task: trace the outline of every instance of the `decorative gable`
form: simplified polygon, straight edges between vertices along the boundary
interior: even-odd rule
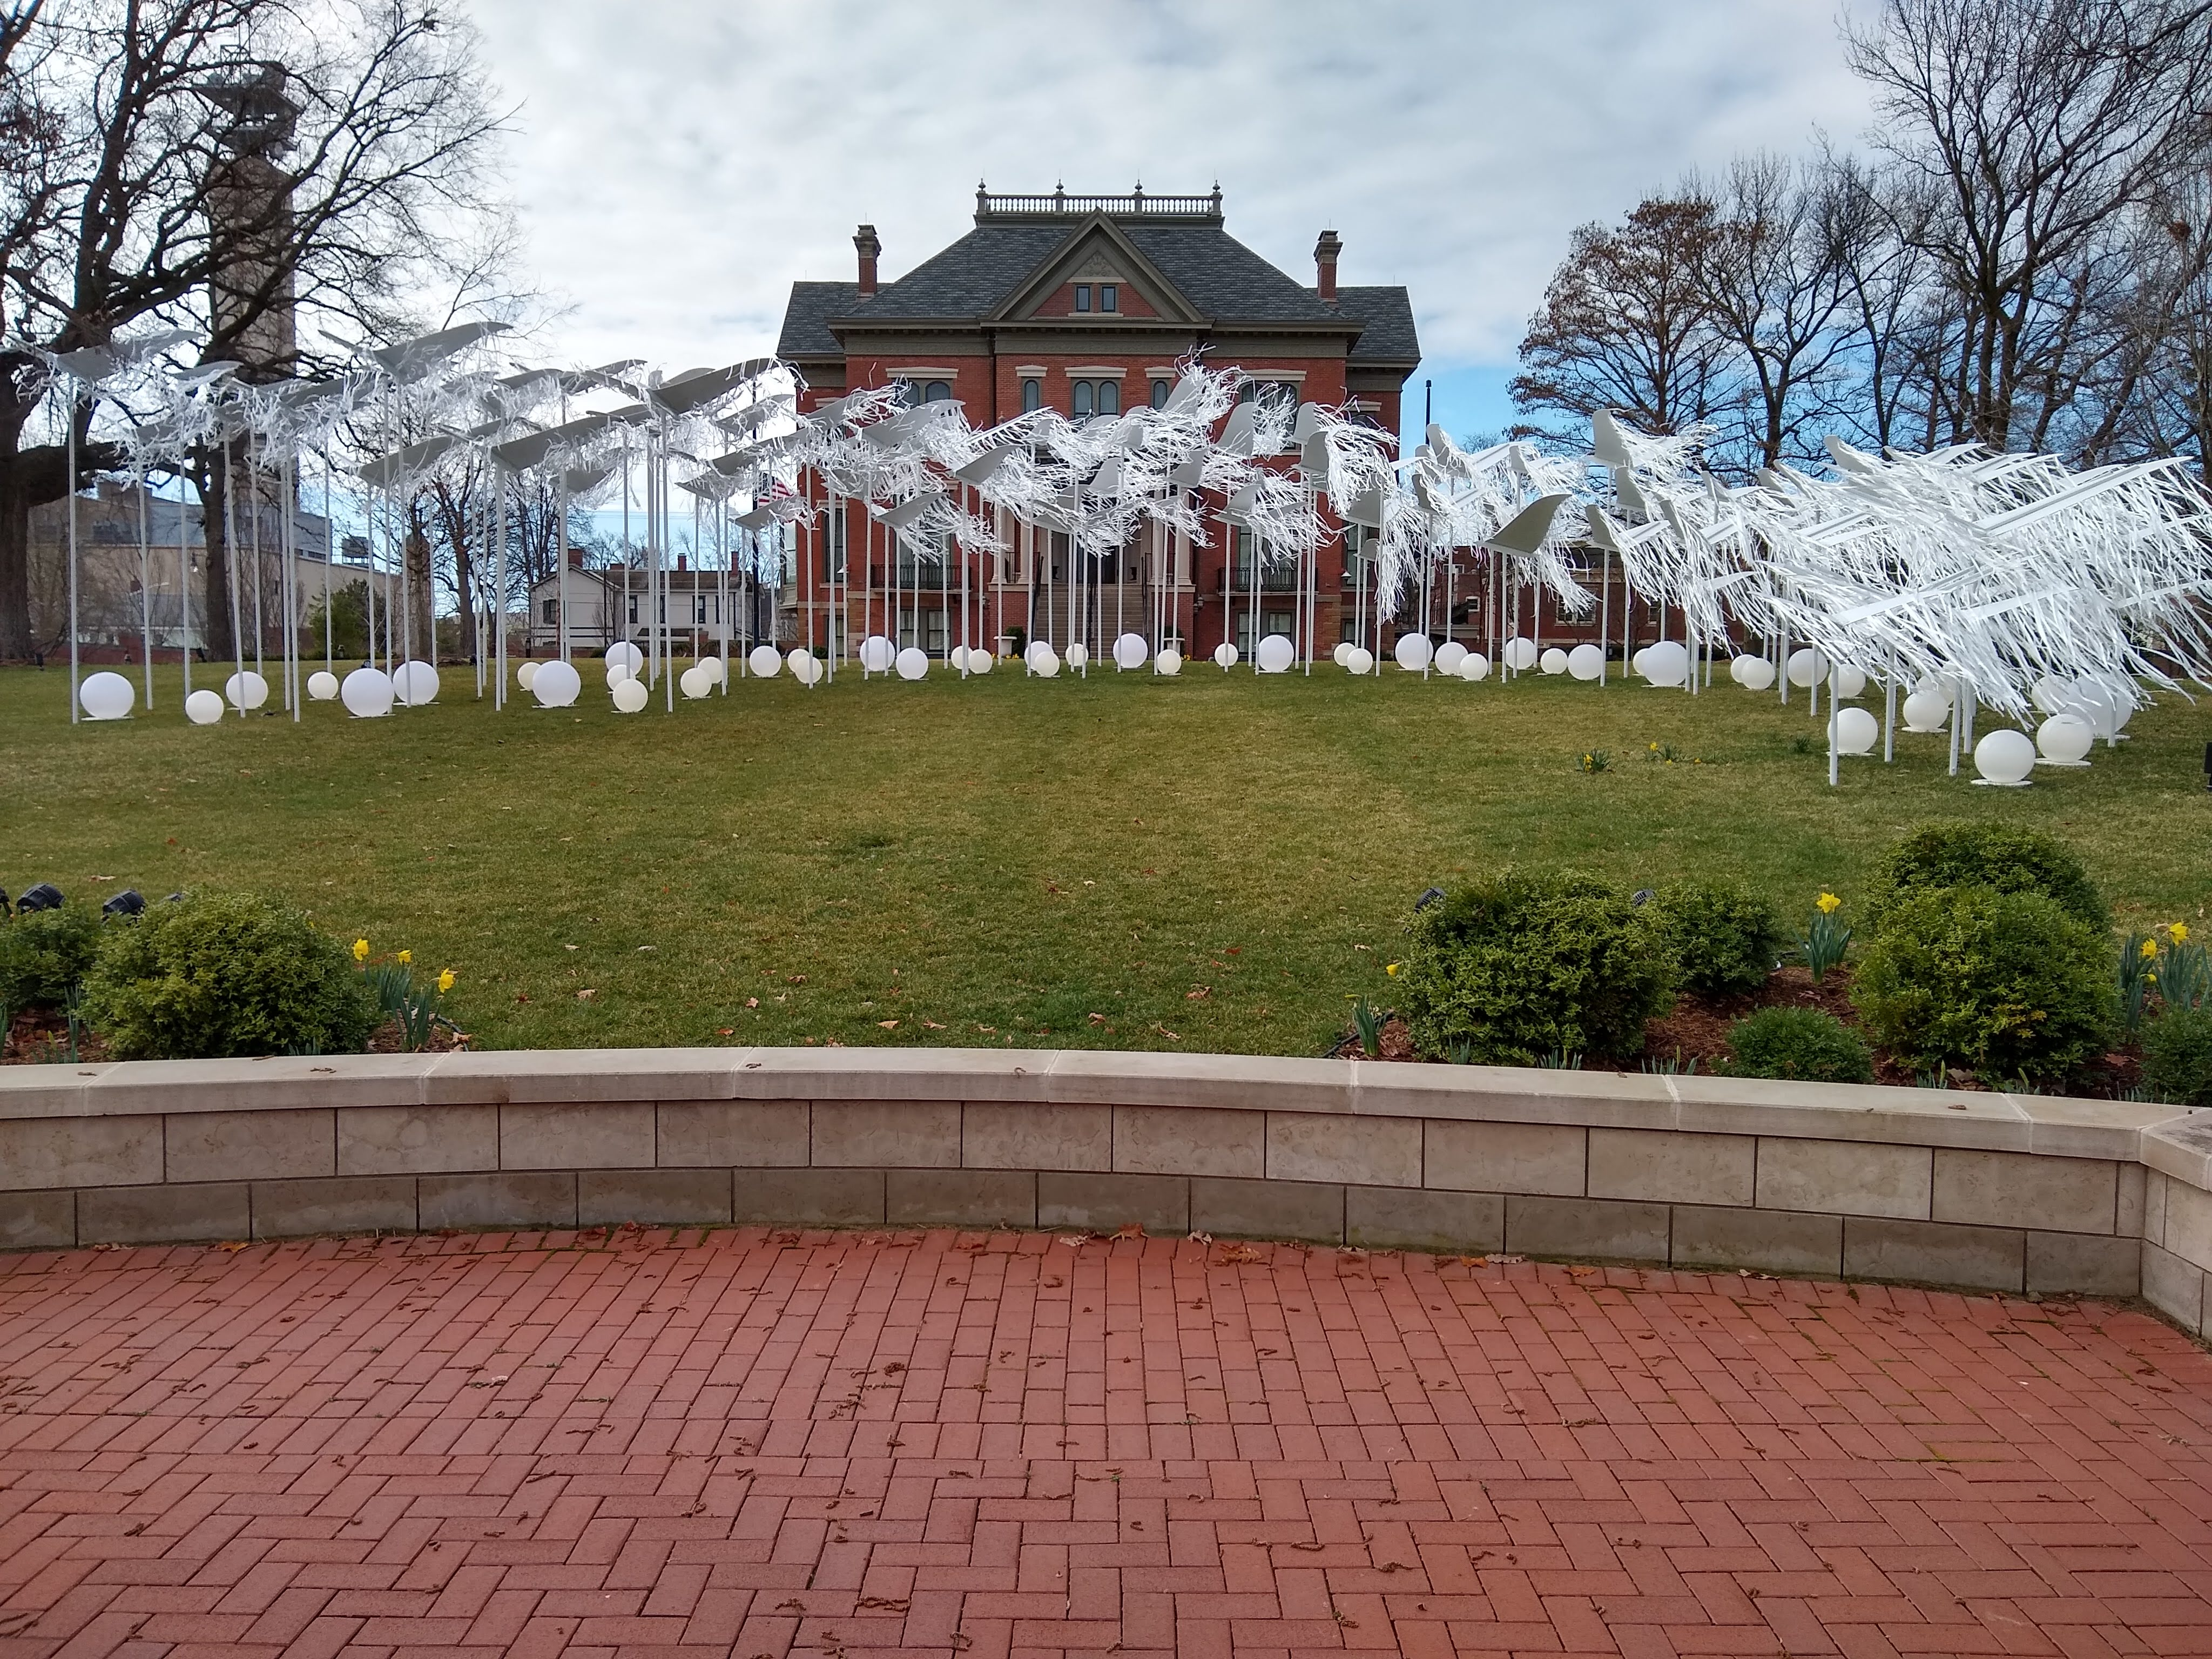
[[[1091,320],[1118,317],[1163,319],[1187,325],[1203,324],[1205,316],[1111,221],[1095,214],[1082,222],[1010,294],[991,319],[1001,322],[1085,314]],[[1114,289],[1110,307],[1101,291],[1109,286]]]

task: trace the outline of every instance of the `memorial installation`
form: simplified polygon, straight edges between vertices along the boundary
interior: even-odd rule
[[[1975,448],[1871,455],[1831,438],[1832,477],[1778,470],[1733,486],[1701,465],[1702,430],[1651,437],[1598,413],[1589,455],[1550,456],[1517,441],[1466,452],[1434,424],[1409,456],[1356,410],[1298,402],[1235,370],[1189,360],[1154,405],[1079,419],[1042,407],[978,430],[955,399],[920,400],[901,382],[805,407],[799,371],[769,357],[662,377],[632,362],[568,371],[495,363],[499,325],[475,322],[370,352],[343,378],[250,383],[224,363],[173,368],[174,334],[44,359],[70,407],[92,402],[126,459],[118,477],[143,495],[195,446],[214,446],[253,486],[295,502],[311,471],[333,511],[334,452],[369,449],[344,475],[349,503],[392,586],[370,616],[368,660],[339,682],[326,619],[323,668],[304,673],[300,616],[283,616],[278,698],[296,721],[314,700],[372,719],[435,697],[441,682],[416,638],[402,502],[445,468],[487,469],[467,616],[477,696],[504,708],[510,682],[506,604],[511,489],[550,486],[565,570],[569,508],[619,499],[641,527],[645,641],[607,647],[605,683],[617,710],[727,693],[744,677],[923,678],[937,657],[897,640],[904,607],[927,587],[957,634],[940,659],[963,679],[1001,660],[980,602],[989,574],[1030,536],[1066,538],[1067,593],[1018,653],[1025,675],[1086,677],[1094,663],[1171,677],[1186,668],[1164,573],[1171,544],[1249,536],[1255,557],[1225,599],[1251,611],[1251,660],[1229,642],[1213,653],[1220,670],[1313,672],[1319,553],[1350,529],[1365,550],[1352,621],[1330,659],[1355,677],[1399,670],[1472,681],[1538,672],[1606,684],[1617,643],[1650,687],[1701,692],[1722,658],[1739,686],[1827,701],[1829,770],[1907,730],[1948,730],[1951,770],[1970,754],[1984,783],[2021,784],[2036,764],[2080,765],[2150,696],[2208,678],[2212,549],[2203,501],[2178,459],[2074,471],[2052,457]],[[803,633],[730,640],[682,671],[666,608],[678,490],[692,501],[692,541],[726,599],[733,588],[795,592]],[[185,712],[203,725],[261,708],[271,696],[258,617],[249,666],[238,563],[294,558],[289,526],[265,548],[258,511],[245,541],[226,523],[236,658],[220,692],[185,684]],[[583,692],[562,598],[552,661],[523,663],[516,678],[538,706],[568,706]],[[120,719],[141,696],[120,674],[81,676],[72,625],[71,718]],[[1598,639],[1565,651],[1504,627],[1527,596],[1566,618],[1597,617]],[[1263,574],[1297,596],[1290,629],[1261,635],[1257,608]],[[1490,632],[1464,642],[1453,623],[1464,583],[1484,591]],[[1638,644],[1615,631],[1638,598],[1657,617],[1657,638]],[[1118,561],[1139,572],[1137,608],[1117,576],[1109,611],[1099,573]],[[1878,685],[1882,716],[1847,704]],[[1974,738],[1978,709],[2009,722]]]

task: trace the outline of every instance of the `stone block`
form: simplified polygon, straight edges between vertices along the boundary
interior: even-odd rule
[[[1757,1143],[1753,1137],[1729,1134],[1593,1127],[1589,1139],[1588,1193],[1590,1197],[1674,1203],[1750,1206],[1754,1196]]]
[[[1102,1105],[968,1102],[963,1109],[962,1163],[969,1168],[1071,1171],[1104,1171],[1111,1169],[1112,1108]]]
[[[2163,1244],[2165,1237],[2166,1216],[2170,1177],[2154,1170],[2145,1170],[2142,1225],[2142,1236],[2148,1240]]]
[[[694,1169],[712,1166],[752,1168],[807,1166],[811,1155],[810,1107],[804,1101],[662,1102],[658,1107],[657,1159],[662,1166]]]
[[[1341,1243],[1344,1235],[1345,1190],[1337,1185],[1232,1178],[1196,1177],[1190,1182],[1191,1230],[1225,1237],[1304,1240],[1325,1243]]]
[[[1266,1115],[1266,1172],[1267,1178],[1417,1188],[1423,1183],[1423,1124],[1420,1119],[1270,1112]]]
[[[252,1237],[261,1238],[374,1232],[413,1232],[418,1226],[416,1183],[411,1176],[258,1181],[252,1185]]]
[[[2165,1249],[2198,1267],[2212,1271],[2212,1193],[2176,1179],[2167,1179],[2165,1187],[2163,1224],[2160,1242]]]
[[[1046,1061],[1046,1097],[1056,1102],[1174,1108],[1263,1109],[1334,1113],[1352,1107],[1357,1061],[1195,1053],[1068,1049],[1038,1057]],[[1392,1065],[1375,1069],[1395,1073],[1410,1068]]]
[[[1546,1068],[1352,1061],[1355,1070],[1354,1105],[1361,1114],[1430,1119],[1558,1124],[1579,1128],[1593,1126],[1664,1128],[1676,1126],[1675,1079],[1650,1074]],[[1293,1103],[1268,1094],[1261,1097],[1273,1109],[1291,1109]]]
[[[418,1178],[419,1225],[426,1231],[441,1229],[573,1228],[576,1224],[576,1176],[569,1171],[538,1173],[502,1172],[428,1176]]]
[[[1037,1225],[1047,1229],[1075,1228],[1106,1234],[1133,1222],[1150,1234],[1173,1237],[1191,1231],[1188,1178],[1180,1176],[1044,1171],[1037,1176]]]
[[[1758,1143],[1756,1202],[1761,1208],[1922,1219],[1929,1218],[1934,1154],[1929,1147],[1873,1142],[1764,1137]]]
[[[1136,1106],[1114,1107],[1113,1169],[1120,1172],[1262,1178],[1265,1174],[1265,1114],[1230,1109]]]
[[[2115,1231],[2117,1210],[2117,1167],[2111,1162],[2023,1153],[1938,1148],[1934,1154],[1931,1219],[2001,1227],[2039,1227],[2054,1231],[2110,1234]]]
[[[2140,1293],[2142,1242],[2135,1237],[2075,1234],[2030,1230],[2026,1236],[2025,1288],[2030,1292],[2070,1293],[2112,1298],[2133,1298]]]
[[[2142,1294],[2144,1299],[2192,1334],[2202,1334],[2206,1328],[2207,1282],[2212,1276],[2191,1263],[2153,1244],[2146,1243],[2142,1246]]]
[[[732,1219],[739,1225],[831,1227],[883,1225],[885,1218],[885,1182],[883,1170],[849,1169],[769,1170],[749,1174],[736,1185]]]
[[[2115,1231],[2121,1235],[2140,1238],[2143,1234],[2148,1173],[2141,1164],[2131,1160],[2120,1162],[2117,1167],[2118,1187]]]
[[[100,1187],[160,1182],[163,1178],[162,1121],[158,1115],[0,1120],[0,1190]]]
[[[1706,1267],[1791,1274],[1839,1275],[1842,1267],[1843,1219],[1840,1216],[1761,1208],[1719,1207],[1683,1205],[1674,1206],[1672,1216],[1671,1260],[1677,1267]]]
[[[1587,1129],[1566,1125],[1431,1119],[1425,1122],[1424,1186],[1432,1188],[1577,1197],[1583,1193],[1587,1172]]]
[[[557,1103],[500,1106],[500,1167],[508,1170],[572,1170],[586,1168],[651,1168],[656,1162],[656,1108],[651,1102]]]
[[[76,1194],[69,1190],[41,1190],[38,1191],[0,1191],[0,1249],[65,1249],[76,1246]]]
[[[250,1188],[246,1182],[90,1188],[78,1193],[77,1237],[81,1244],[191,1243],[246,1239],[251,1236]]]
[[[1939,1285],[2018,1292],[2025,1289],[2025,1234],[2022,1230],[1887,1218],[1849,1217],[1844,1228],[1844,1271],[1846,1277],[1909,1281]]]
[[[497,1170],[499,1164],[499,1107],[447,1104],[344,1108],[337,1111],[337,1167],[338,1175],[438,1174]]]
[[[1506,1201],[1505,1245],[1512,1252],[1535,1256],[1621,1260],[1663,1264],[1669,1259],[1669,1217],[1667,1205],[1590,1198],[1565,1198],[1513,1194]]]
[[[885,1172],[884,1221],[893,1226],[1009,1227],[1032,1229],[1037,1224],[1036,1176],[1030,1171],[990,1170],[893,1170]]]
[[[327,1177],[336,1174],[334,1112],[327,1109],[174,1112],[165,1115],[165,1178],[170,1182],[200,1182],[224,1180],[274,1180]]]
[[[732,1217],[732,1175],[730,1169],[662,1169],[586,1170],[577,1176],[577,1218],[580,1226],[612,1225],[630,1222],[648,1225],[729,1225]]]
[[[1498,1194],[1353,1185],[1346,1187],[1346,1241],[1360,1248],[1427,1251],[1438,1254],[1480,1254],[1503,1249],[1505,1199]]]
[[[957,1101],[819,1102],[812,1104],[811,1163],[817,1167],[952,1168],[960,1165],[962,1106]]]

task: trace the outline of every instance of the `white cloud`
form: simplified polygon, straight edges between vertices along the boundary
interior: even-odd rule
[[[1843,66],[1832,11],[1812,0],[1516,0],[1516,3],[1222,0],[756,0],[736,7],[706,0],[469,0],[503,91],[523,106],[509,153],[540,283],[572,307],[548,346],[577,362],[638,355],[676,368],[770,349],[792,279],[850,276],[855,222],[877,225],[891,277],[963,233],[979,178],[998,189],[1203,191],[1222,182],[1231,233],[1307,281],[1315,234],[1333,225],[1346,241],[1343,281],[1409,286],[1432,372],[1510,361],[1524,321],[1577,222],[1620,215],[1644,191],[1749,147],[1802,149],[1816,124],[1846,139],[1865,125],[1866,97]]]

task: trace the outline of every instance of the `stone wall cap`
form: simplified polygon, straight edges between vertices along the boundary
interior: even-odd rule
[[[2188,1117],[2187,1109],[2164,1103],[2097,1100],[2063,1097],[2012,1095],[2007,1097],[2030,1123],[2030,1150],[2038,1153],[2123,1161],[2140,1159],[2142,1131]]]
[[[1608,1071],[1364,1061],[1350,1063],[1355,1067],[1356,1109],[1365,1114],[1451,1119],[1662,1128],[1672,1127],[1675,1110],[1664,1079],[1655,1074]]]
[[[772,1046],[747,1050],[734,1073],[735,1092],[741,1098],[1018,1102],[1046,1099],[1046,1074],[1062,1055],[1053,1050],[950,1048],[845,1048]]]
[[[279,1110],[409,1103],[419,1097],[420,1080],[438,1057],[426,1054],[364,1054],[321,1057],[300,1055],[106,1063],[95,1067],[9,1067],[0,1071],[0,1117],[131,1115],[202,1110]],[[49,1105],[35,1105],[36,1091],[12,1086],[16,1071],[75,1073],[73,1085]]]
[[[2201,1189],[2212,1190],[2212,1112],[2197,1111],[2184,1117],[2140,1131],[2141,1160],[2148,1167]]]
[[[2031,1151],[2032,1124],[2011,1097],[1987,1092],[1724,1077],[1678,1076],[1666,1078],[1677,1103],[1678,1127],[1687,1131],[2025,1152]]]
[[[1257,1110],[1345,1112],[1352,1110],[1353,1062],[1334,1060],[1194,1053],[1109,1050],[1062,1050],[1052,1055],[1044,1098],[1052,1103],[1200,1107]]]
[[[434,1056],[423,1080],[423,1104],[538,1103],[734,1098],[737,1072],[758,1051],[737,1048],[631,1048],[463,1051]]]

